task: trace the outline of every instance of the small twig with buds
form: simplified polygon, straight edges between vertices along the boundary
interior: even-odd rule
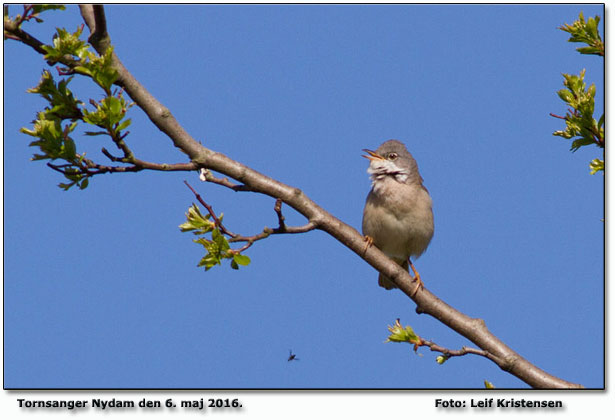
[[[473,354],[485,357],[496,362],[499,360],[494,355],[484,350],[472,348],[464,346],[459,350],[452,350],[441,346],[429,340],[425,340],[416,334],[410,326],[402,326],[398,317],[393,326],[389,326],[388,328],[391,333],[386,341],[399,342],[406,342],[413,345],[413,349],[416,353],[419,347],[429,347],[431,351],[442,353],[442,355],[437,357],[436,361],[440,364],[442,364],[451,357],[463,356],[467,354]]]
[[[459,350],[452,350],[441,346],[431,341],[421,339],[421,342],[418,347],[425,346],[429,347],[431,351],[443,353],[442,354],[441,358],[438,358],[438,363],[442,363],[449,358],[454,357],[463,356],[467,354],[473,354],[485,357],[491,359],[492,357],[488,352],[483,350],[464,346]]]
[[[216,226],[221,232],[229,237],[228,243],[246,242],[242,247],[232,251],[235,253],[241,253],[253,245],[256,241],[264,239],[273,234],[292,234],[305,233],[315,229],[316,225],[310,222],[302,226],[286,226],[285,222],[285,218],[282,213],[282,199],[277,199],[273,209],[277,215],[279,226],[276,228],[265,227],[261,233],[250,236],[246,236],[231,232],[221,222],[213,210],[212,206],[207,203],[202,197],[188,182],[183,180],[187,187],[192,191],[196,198],[207,210]],[[217,179],[216,183],[221,183],[217,181],[227,182],[226,177],[224,180]]]

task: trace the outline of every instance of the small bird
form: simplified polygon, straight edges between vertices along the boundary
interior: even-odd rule
[[[289,350],[289,354],[288,361],[298,361],[301,359],[299,359],[295,356],[297,355],[292,353],[292,350]]]
[[[434,228],[432,201],[419,173],[417,163],[404,144],[397,140],[387,140],[375,150],[363,149],[367,154],[362,156],[370,160],[368,170],[372,183],[372,187],[367,197],[363,215],[362,230],[368,245],[374,245],[406,270],[412,268],[417,286],[413,293],[413,296],[423,284],[418,273],[411,262],[410,257],[419,257],[427,248],[433,236]],[[388,290],[398,287],[387,277],[380,273],[378,280],[380,286]]]

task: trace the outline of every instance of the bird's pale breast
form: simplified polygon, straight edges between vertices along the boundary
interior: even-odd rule
[[[433,235],[434,229],[433,220],[432,203],[428,193],[419,183],[401,184],[389,176],[374,183],[372,194],[368,195],[363,216],[363,234],[371,237],[375,246],[400,263],[411,257],[417,257],[425,251]]]

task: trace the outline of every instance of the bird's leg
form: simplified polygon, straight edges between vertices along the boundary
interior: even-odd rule
[[[413,298],[419,289],[423,289],[424,285],[422,281],[418,272],[410,259],[408,259],[409,265],[412,270],[414,274],[414,278],[413,280],[417,283],[416,287],[411,295]]]
[[[366,245],[363,254],[365,254],[370,246],[372,246],[373,242],[373,238],[368,235],[365,235],[364,238],[365,243],[366,241]]]

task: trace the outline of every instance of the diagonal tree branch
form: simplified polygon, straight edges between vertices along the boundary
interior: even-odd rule
[[[236,180],[255,192],[267,195],[280,200],[306,217],[310,225],[326,232],[349,248],[377,270],[393,280],[400,290],[417,303],[417,312],[429,314],[468,339],[491,355],[500,368],[512,374],[533,387],[542,388],[579,388],[583,386],[555,377],[535,366],[514,351],[489,331],[482,319],[471,318],[455,309],[438,298],[425,288],[413,295],[414,289],[412,276],[375,247],[365,248],[364,238],[357,230],[336,218],[313,201],[299,189],[282,183],[256,171],[222,154],[207,148],[190,136],[168,110],[140,84],[124,66],[114,52],[114,65],[119,74],[117,82],[139,107],[143,109],[151,121],[172,140],[174,145],[183,151],[199,167],[213,170]],[[106,34],[102,6],[81,5],[81,12],[92,33]],[[104,53],[109,44],[103,41],[92,44],[99,54]],[[93,43],[101,37],[91,37]]]

